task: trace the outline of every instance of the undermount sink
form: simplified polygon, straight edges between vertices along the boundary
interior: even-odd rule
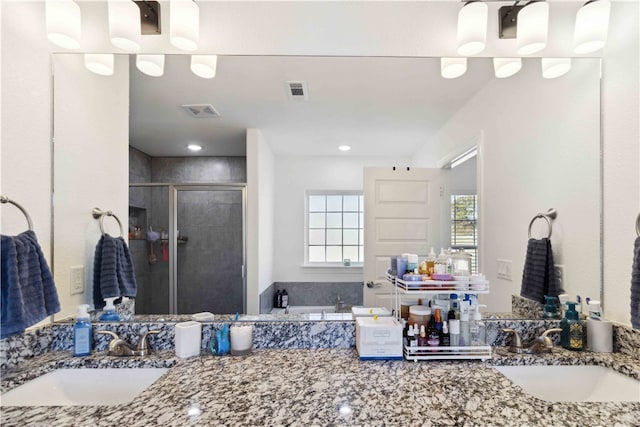
[[[130,402],[163,375],[167,372],[168,368],[107,368],[103,369],[59,369],[41,376],[1,395],[0,406],[67,406],[90,405],[115,405]]]
[[[527,393],[542,400],[553,402],[640,402],[640,381],[627,376],[606,367],[590,365],[569,366],[563,365],[553,365],[551,366],[500,366],[495,368],[506,377],[519,386]]]

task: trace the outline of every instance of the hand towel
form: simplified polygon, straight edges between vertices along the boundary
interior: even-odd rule
[[[529,239],[528,243],[521,288],[521,296],[543,303],[545,302],[544,295],[555,296],[561,294],[555,275],[554,263],[551,242],[547,237],[542,239]]]
[[[47,317],[60,311],[60,305],[54,282],[50,271],[34,232],[27,231],[17,236],[1,236],[0,256],[1,280],[0,310],[1,312],[0,339],[23,332],[26,328],[39,322]]]
[[[632,269],[631,288],[631,319],[632,327],[636,329],[640,329],[640,237],[637,237],[634,246],[634,253]]]
[[[120,297],[124,296],[134,298],[137,293],[137,284],[135,278],[134,265],[128,248],[125,241],[122,237],[115,238],[105,233],[100,239],[96,247],[94,259],[94,274],[93,297],[95,308],[100,309],[105,306],[104,298],[116,297]]]

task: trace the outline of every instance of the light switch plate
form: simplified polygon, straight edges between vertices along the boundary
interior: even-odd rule
[[[498,259],[496,267],[497,273],[497,278],[510,281],[512,280],[512,260]]]
[[[555,265],[554,267],[557,284],[559,289],[564,289],[564,265]]]
[[[84,266],[70,266],[70,295],[80,294],[84,293]]]

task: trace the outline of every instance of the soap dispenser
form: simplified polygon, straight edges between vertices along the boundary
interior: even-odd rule
[[[76,322],[74,326],[74,356],[88,356],[91,354],[92,344],[92,328],[88,311],[90,306],[87,304],[82,304],[78,306],[78,313],[76,318]]]
[[[568,308],[565,313],[565,318],[562,320],[560,325],[562,330],[561,335],[561,345],[568,350],[581,351],[585,349],[586,337],[586,330],[584,322],[579,319],[579,314],[575,309],[577,302],[567,302],[566,304]]]
[[[556,303],[556,299],[557,297],[545,295],[546,304],[544,305],[543,318],[550,319],[559,319],[560,315],[557,310]]]
[[[115,296],[110,298],[105,298],[104,300],[106,304],[104,308],[104,313],[100,316],[99,321],[120,321],[120,317],[116,311],[114,304]]]

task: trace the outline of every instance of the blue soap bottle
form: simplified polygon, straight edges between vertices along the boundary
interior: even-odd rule
[[[566,304],[568,308],[565,313],[565,318],[562,320],[560,325],[562,330],[561,335],[561,345],[568,350],[581,351],[585,349],[586,339],[586,328],[584,322],[579,319],[579,313],[575,310],[576,302],[567,302]]]
[[[104,298],[106,304],[104,308],[103,307],[104,312],[99,319],[101,321],[119,321],[120,317],[116,311],[114,304],[115,297],[111,298]]]
[[[89,304],[82,304],[78,306],[78,313],[76,318],[76,322],[74,326],[74,356],[86,356],[91,355],[92,345],[92,329],[89,312],[88,314]]]

